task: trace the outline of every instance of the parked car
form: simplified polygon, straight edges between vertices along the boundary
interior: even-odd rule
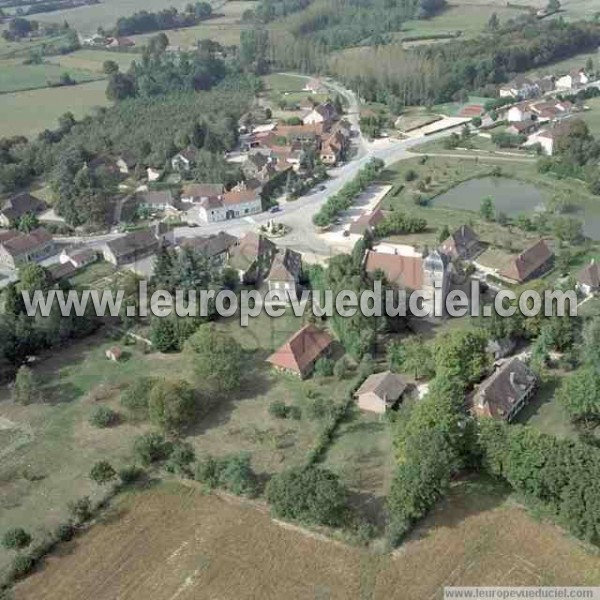
[[[271,213],[276,213],[280,211],[281,211],[281,209],[279,205],[278,205],[271,207],[272,208],[268,211]]]

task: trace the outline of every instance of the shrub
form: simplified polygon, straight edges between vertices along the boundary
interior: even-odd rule
[[[314,420],[320,420],[331,416],[335,410],[335,403],[329,398],[326,399],[321,397],[317,397],[306,407],[306,413],[309,419]]]
[[[251,467],[250,460],[250,454],[241,451],[241,453],[220,458],[216,458],[210,455],[199,461],[196,470],[195,479],[207,485],[210,488],[222,487],[237,495],[255,496],[256,490],[256,476]]]
[[[105,461],[97,461],[91,469],[89,477],[95,482],[100,485],[108,483],[116,478],[116,471],[109,462]]]
[[[63,542],[68,542],[74,537],[75,533],[75,529],[71,523],[63,523],[58,526],[55,530],[55,536],[58,541]]]
[[[170,443],[165,440],[163,436],[158,433],[147,433],[137,437],[134,442],[134,454],[144,465],[148,465],[165,460],[169,457],[172,447]]]
[[[192,477],[192,473],[190,466],[195,460],[195,453],[191,444],[183,442],[178,442],[173,445],[173,449],[165,466],[165,469],[169,472],[188,477]]]
[[[335,364],[334,368],[333,373],[337,379],[342,380],[347,376],[348,372],[348,365],[345,357],[341,357]]]
[[[267,499],[277,516],[312,523],[334,526],[341,524],[346,510],[346,491],[340,483],[337,475],[321,467],[311,466],[309,467],[293,467],[275,476],[269,481],[266,491]]]
[[[91,425],[98,428],[108,428],[118,423],[119,417],[117,412],[106,406],[97,406],[94,410],[89,420]]]
[[[28,546],[32,540],[31,535],[22,528],[12,528],[6,531],[2,538],[2,546],[7,549],[12,550],[20,550]]]
[[[148,398],[151,391],[158,380],[153,377],[141,377],[135,381],[122,392],[121,399],[121,404],[135,415],[147,417],[148,409]]]
[[[277,400],[271,403],[268,410],[270,415],[276,418],[283,419],[288,418],[289,408],[283,401]]]
[[[416,171],[412,169],[409,169],[405,174],[404,178],[406,182],[410,182],[415,180],[419,177]]]
[[[89,520],[92,516],[92,506],[91,501],[89,497],[86,496],[68,504],[68,509],[70,513],[77,523],[83,523]]]
[[[151,391],[148,402],[148,410],[151,421],[166,432],[177,433],[190,421],[193,416],[195,405],[194,393],[190,385],[184,380],[165,380],[158,381]]]
[[[290,418],[294,420],[300,420],[302,416],[302,411],[300,407],[300,406],[293,405],[288,407],[288,418]]]
[[[24,577],[30,573],[34,566],[34,561],[32,557],[26,554],[20,554],[15,556],[12,562],[11,569],[11,574],[12,578],[16,579],[20,579]]]
[[[144,470],[136,466],[129,466],[123,468],[119,470],[118,475],[122,484],[127,485],[131,484],[139,480],[144,474]]]

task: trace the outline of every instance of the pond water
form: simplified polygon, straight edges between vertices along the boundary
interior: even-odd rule
[[[486,177],[466,181],[432,199],[432,205],[479,212],[483,197],[492,196],[496,210],[504,213],[512,218],[520,214],[544,210],[547,197],[541,190],[532,184],[504,177]],[[600,214],[585,214],[581,209],[571,215],[582,220],[584,234],[594,240],[600,240]]]
[[[487,196],[492,196],[496,210],[504,213],[509,216],[513,217],[521,213],[526,213],[543,210],[546,198],[538,188],[531,184],[503,177],[487,177],[468,180],[441,194],[432,200],[433,205],[448,207],[479,212],[482,199]]]

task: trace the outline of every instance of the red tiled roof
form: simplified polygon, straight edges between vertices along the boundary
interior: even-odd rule
[[[517,256],[513,257],[509,265],[500,271],[500,275],[515,281],[522,282],[529,278],[532,274],[551,259],[553,255],[552,251],[543,240],[539,240],[538,242]]]
[[[266,361],[277,367],[295,372],[302,375],[323,353],[331,344],[333,340],[331,336],[325,331],[319,329],[312,324],[308,324],[297,332],[282,346],[273,354]]]
[[[378,253],[373,251],[368,251],[365,268],[367,272],[371,274],[379,270],[383,271],[387,280],[391,283],[413,290],[417,290],[421,289],[423,282],[423,260],[421,257],[409,256],[404,256],[393,254]]]
[[[242,190],[238,191],[231,191],[223,193],[223,204],[228,205],[237,204],[245,202],[250,202],[254,201],[258,198],[258,194],[257,190]]]

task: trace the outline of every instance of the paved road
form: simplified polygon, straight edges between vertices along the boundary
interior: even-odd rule
[[[409,152],[410,148],[423,143],[425,139],[434,140],[449,135],[456,127],[427,137],[380,141],[376,144],[368,144],[362,136],[359,126],[359,104],[355,93],[330,80],[325,80],[327,86],[344,97],[347,103],[347,118],[358,134],[352,139],[355,147],[355,158],[350,162],[330,171],[331,178],[324,183],[325,189],[321,191],[315,191],[290,202],[281,201],[282,210],[276,214],[261,213],[251,217],[193,227],[180,227],[175,229],[175,238],[206,236],[223,230],[239,237],[272,219],[285,224],[291,228],[291,232],[277,241],[278,245],[292,248],[305,254],[322,258],[331,255],[331,249],[316,232],[312,222],[312,217],[329,196],[334,194],[345,184],[354,178],[359,170],[373,157],[382,159],[387,165],[416,156]],[[82,243],[89,247],[99,249],[108,241],[119,237],[123,234],[112,233],[99,236],[64,238],[74,243]]]

